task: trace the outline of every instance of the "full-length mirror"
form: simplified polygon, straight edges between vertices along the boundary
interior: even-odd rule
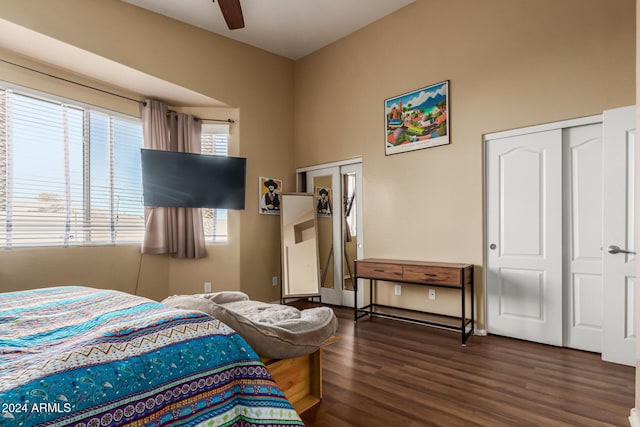
[[[283,193],[281,197],[280,210],[282,242],[282,298],[320,296],[318,250],[315,198],[313,194],[301,193]]]

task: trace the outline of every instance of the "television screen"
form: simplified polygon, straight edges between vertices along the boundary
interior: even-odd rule
[[[146,149],[141,149],[141,156],[144,206],[161,207],[219,208],[230,209],[244,209],[245,203],[246,158],[186,153]]]

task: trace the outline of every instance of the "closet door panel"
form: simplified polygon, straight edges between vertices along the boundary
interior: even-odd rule
[[[488,331],[492,333],[554,345],[562,345],[562,132],[558,129],[495,139],[487,142],[487,164],[488,172],[487,195],[487,317]]]
[[[604,112],[604,180],[603,247],[604,251],[603,264],[603,301],[604,305],[603,324],[603,341],[602,356],[604,360],[634,366],[636,362],[636,272],[637,249],[636,244],[636,161],[637,153],[636,126],[636,107],[627,107]]]
[[[594,352],[601,352],[601,340],[603,309],[602,302],[603,295],[602,282],[602,249],[603,171],[602,161],[603,149],[601,123],[563,129],[565,195],[564,199],[565,295],[565,327],[564,346]]]
[[[547,153],[534,147],[530,148],[521,146],[503,153],[499,158],[499,214],[500,256],[538,258],[543,257],[543,245],[544,213],[541,208],[543,200],[545,173],[544,169],[546,161],[545,157]]]

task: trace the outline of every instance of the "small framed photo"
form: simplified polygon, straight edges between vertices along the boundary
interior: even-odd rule
[[[282,180],[276,179],[275,178],[259,177],[259,214],[270,215],[280,215],[280,194],[282,190]]]
[[[315,192],[314,190],[316,200],[317,216],[320,217],[331,217],[332,213],[332,189],[323,187],[315,187]]]
[[[449,118],[449,81],[444,81],[439,83],[390,98],[385,100],[385,154],[388,155],[449,144],[450,140]]]

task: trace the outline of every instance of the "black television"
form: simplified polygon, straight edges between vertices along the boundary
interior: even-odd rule
[[[245,209],[245,199],[246,158],[188,153],[147,149],[141,149],[141,157],[144,206],[165,207],[213,208],[232,209]]]

